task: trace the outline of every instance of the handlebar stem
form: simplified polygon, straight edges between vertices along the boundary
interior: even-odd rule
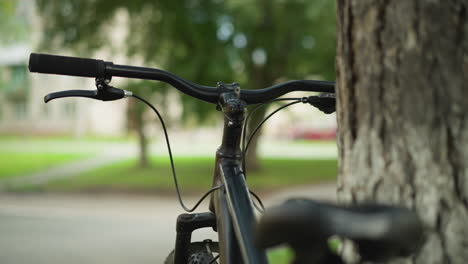
[[[220,97],[219,105],[221,109],[224,114],[224,129],[223,133],[222,144],[217,152],[220,156],[232,158],[237,159],[241,159],[241,154],[240,145],[242,130],[244,122],[244,118],[247,105],[243,100],[239,99],[239,89],[238,85],[236,86],[232,86],[233,90],[231,91],[222,93]]]

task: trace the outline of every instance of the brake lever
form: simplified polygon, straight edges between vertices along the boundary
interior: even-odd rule
[[[122,98],[127,97],[132,95],[132,93],[127,91],[110,86],[106,84],[104,80],[98,79],[96,81],[97,90],[69,90],[51,93],[44,97],[44,102],[46,103],[52,100],[61,98],[70,97],[82,97],[104,101],[110,101],[117,100]]]
[[[303,103],[308,103],[313,106],[317,108],[321,111],[326,114],[330,114],[335,112],[336,110],[336,99],[335,94],[327,93],[323,93],[318,96],[314,96],[304,97],[302,100]]]

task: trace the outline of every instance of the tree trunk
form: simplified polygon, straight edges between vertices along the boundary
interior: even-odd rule
[[[468,43],[467,0],[399,1],[355,0],[338,0],[337,13],[338,21],[337,74],[337,115],[339,127],[339,165],[338,192],[339,200],[345,203],[357,203],[370,200],[388,204],[399,204],[413,209],[420,215],[427,229],[427,241],[419,253],[403,263],[468,263],[468,86]]]
[[[265,65],[259,66],[252,66],[251,74],[249,79],[251,84],[257,89],[264,88],[272,85],[273,81],[271,68]],[[249,146],[248,151],[246,157],[246,165],[247,171],[257,171],[261,169],[260,161],[258,153],[258,145],[262,132],[263,128],[260,128],[253,138]],[[248,136],[252,135],[252,134],[255,129],[263,120],[268,106],[264,106],[257,110],[250,118],[247,129],[248,129]]]
[[[139,168],[146,168],[149,166],[148,157],[148,150],[147,152],[148,147],[147,138],[144,129],[144,127],[143,112],[137,112],[135,118],[136,116],[136,127],[135,127],[138,137],[139,154],[138,165]]]
[[[253,138],[249,145],[248,150],[246,157],[246,167],[247,171],[257,171],[261,169],[260,160],[258,153],[258,143],[263,129],[259,129],[259,130]],[[248,133],[247,135],[250,136],[254,130],[264,118],[267,108],[266,106],[259,109],[251,116],[249,121],[247,125]]]
[[[129,100],[129,104],[127,116],[128,118],[128,126],[129,130],[133,130],[137,133],[138,143],[138,162],[137,166],[140,168],[146,168],[149,166],[148,151],[148,140],[146,134],[144,130],[144,110],[145,105],[144,105],[139,102],[135,100]]]

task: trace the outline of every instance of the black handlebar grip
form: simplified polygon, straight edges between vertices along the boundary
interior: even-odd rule
[[[86,77],[96,77],[105,78],[105,70],[106,64],[113,64],[102,60],[97,60],[93,59],[72,57],[52,55],[35,53],[31,53],[29,61],[29,71],[32,72],[77,76]]]

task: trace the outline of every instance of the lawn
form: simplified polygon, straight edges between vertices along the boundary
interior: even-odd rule
[[[73,154],[51,153],[0,153],[0,180],[3,179],[17,176],[35,172],[43,170],[82,158],[86,156],[85,154]]]
[[[152,168],[140,169],[135,167],[136,161],[131,159],[94,170],[73,178],[61,179],[53,181],[44,186],[33,187],[46,191],[75,192],[95,191],[100,192],[161,192],[168,191],[173,192],[174,186],[169,161],[165,158],[152,158]],[[290,184],[290,186],[328,181],[335,179],[337,172],[337,163],[336,159],[328,160],[303,160],[281,159],[263,159],[262,163],[263,171],[248,173],[247,179],[249,186],[255,190],[263,190],[278,189]],[[214,158],[193,158],[179,157],[175,158],[176,170],[180,186],[184,192],[196,192],[208,189],[212,181]]]
[[[280,245],[282,246],[274,248],[268,250],[267,253],[268,259],[270,264],[281,264],[290,263],[292,262],[294,258],[294,254],[292,249],[284,245]],[[336,254],[340,254],[339,253],[340,242],[338,238],[332,238],[328,240],[329,249]]]
[[[25,141],[33,143],[51,143],[62,142],[66,143],[79,141],[80,142],[97,142],[101,143],[102,142],[121,143],[132,142],[132,138],[128,137],[108,136],[91,136],[93,135],[79,137],[77,138],[73,136],[67,135],[62,135],[40,136],[32,136],[24,135],[26,136],[12,135],[6,135],[2,134],[0,137],[0,144],[4,143],[15,142],[23,142]]]
[[[270,264],[282,264],[291,263],[293,259],[294,254],[292,250],[292,249],[282,246],[284,247],[270,249],[267,251],[267,255],[269,263]]]

